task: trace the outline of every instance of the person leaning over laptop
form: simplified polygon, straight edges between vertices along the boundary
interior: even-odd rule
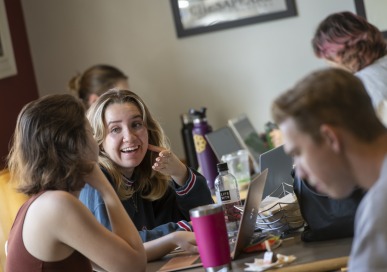
[[[386,126],[387,124],[387,43],[383,36],[383,34],[377,27],[370,23],[364,17],[348,12],[340,12],[331,14],[321,21],[316,30],[311,43],[316,57],[326,60],[329,65],[349,71],[361,79],[371,99],[378,116]],[[275,147],[282,144],[282,136],[279,130],[274,130],[271,134]]]
[[[355,234],[350,257],[349,266],[349,271],[385,271],[387,264],[387,259],[384,255],[387,251],[387,197],[387,131],[375,113],[371,100],[362,83],[356,76],[342,69],[332,68],[317,71],[305,77],[291,89],[278,97],[272,104],[272,114],[275,121],[279,126],[283,134],[284,146],[286,152],[294,157],[297,172],[300,177],[305,179],[320,192],[325,193],[333,198],[345,198],[358,186],[368,191],[360,204],[356,214],[355,223]]]
[[[371,99],[377,114],[384,124],[387,125],[387,44],[381,31],[375,26],[370,23],[363,17],[350,12],[345,11],[331,14],[321,21],[312,40],[312,46],[316,56],[325,60],[334,67],[345,69],[361,79]]]

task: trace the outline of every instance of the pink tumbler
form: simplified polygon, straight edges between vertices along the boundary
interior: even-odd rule
[[[231,265],[230,250],[224,214],[222,206],[218,204],[209,204],[211,205],[200,206],[190,210],[190,216],[192,223],[201,260],[206,271],[220,271],[218,270],[226,271],[231,269]]]

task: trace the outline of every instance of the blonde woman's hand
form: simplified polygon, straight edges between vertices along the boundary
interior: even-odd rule
[[[195,236],[193,232],[181,231],[177,231],[170,234],[173,236],[172,240],[175,243],[176,247],[180,247],[182,250],[187,251],[193,253],[198,253],[198,248],[196,242]]]
[[[167,149],[149,144],[148,146],[148,150],[158,153],[158,157],[156,158],[154,163],[152,169],[166,175],[172,176],[172,179],[180,185],[184,185],[188,177],[188,170],[187,168],[174,153]]]

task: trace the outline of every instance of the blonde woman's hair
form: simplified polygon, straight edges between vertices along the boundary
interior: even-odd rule
[[[123,90],[111,89],[100,96],[98,100],[89,108],[87,115],[93,130],[95,139],[100,147],[99,156],[99,162],[102,167],[106,169],[113,179],[114,186],[120,199],[123,200],[130,198],[134,192],[139,192],[143,198],[148,199],[152,201],[161,198],[165,193],[170,185],[170,177],[153,170],[152,166],[158,154],[148,150],[142,162],[134,170],[133,175],[136,179],[136,186],[133,188],[125,185],[121,167],[115,163],[103,149],[102,145],[108,132],[105,126],[105,113],[108,106],[114,104],[124,104],[129,103],[137,106],[142,116],[143,121],[148,133],[148,143],[154,145],[166,148],[169,148],[169,143],[160,125],[152,116],[149,110],[141,98],[136,94],[128,90]]]

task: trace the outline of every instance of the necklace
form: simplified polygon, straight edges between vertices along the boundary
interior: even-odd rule
[[[134,192],[131,198],[132,204],[134,208],[135,212],[138,212],[137,199],[137,194],[138,193]]]
[[[133,190],[133,193],[131,197],[130,196],[131,203],[134,208],[135,212],[138,212],[137,198],[137,194],[134,189],[134,181],[131,180],[125,176],[123,176],[123,178],[125,185],[126,189],[127,189],[131,188],[129,189]]]

